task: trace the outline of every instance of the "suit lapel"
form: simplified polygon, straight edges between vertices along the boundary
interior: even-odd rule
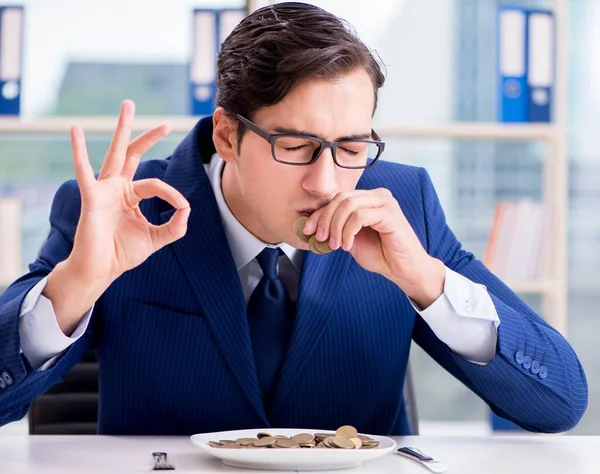
[[[339,250],[326,255],[318,256],[306,251],[301,274],[295,324],[291,342],[281,374],[275,395],[273,407],[273,413],[280,408],[292,388],[295,381],[308,361],[330,319],[346,273],[352,258],[349,253]]]
[[[252,350],[242,286],[222,225],[217,203],[201,159],[197,145],[198,136],[202,131],[200,125],[185,139],[172,156],[163,180],[181,191],[189,201],[192,210],[188,224],[188,231],[185,237],[177,241],[170,246],[199,300],[210,328],[217,344],[244,392],[264,423],[268,425],[256,372]],[[174,213],[174,209],[168,209],[160,214],[160,223],[166,223]],[[210,135],[199,139],[212,141]],[[163,208],[170,208],[166,203],[162,203]]]

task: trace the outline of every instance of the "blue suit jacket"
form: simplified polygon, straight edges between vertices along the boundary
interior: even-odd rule
[[[181,191],[191,203],[192,210],[187,235],[115,281],[96,304],[89,330],[46,371],[34,371],[20,350],[19,311],[28,291],[70,253],[80,211],[80,198],[76,182],[66,182],[57,192],[50,215],[51,231],[38,259],[30,267],[30,272],[14,283],[0,298],[0,373],[7,371],[15,382],[0,391],[0,425],[23,417],[34,399],[61,380],[91,344],[97,348],[100,364],[99,432],[105,434],[168,434],[187,435],[198,432],[263,427],[286,427],[332,429],[350,423],[363,432],[396,435],[410,433],[402,393],[411,339],[490,405],[494,412],[530,430],[550,432],[568,430],[580,419],[587,405],[587,384],[581,365],[568,343],[469,253],[463,250],[448,226],[431,182],[424,169],[383,162],[365,171],[358,187],[365,189],[384,187],[392,191],[425,249],[456,272],[487,286],[500,318],[497,355],[484,367],[466,361],[441,342],[412,308],[404,292],[383,277],[363,270],[348,253],[340,250],[321,257],[307,253],[302,269],[294,332],[269,417],[265,413],[254,366],[242,287],[221,223],[218,208],[203,164],[214,151],[211,136],[211,119],[201,121],[168,159],[141,163],[136,179],[158,177]],[[152,223],[165,223],[175,211],[162,200],[142,201],[141,210]],[[527,355],[548,369],[535,375],[522,364]]]

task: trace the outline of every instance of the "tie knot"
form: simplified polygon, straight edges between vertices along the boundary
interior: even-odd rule
[[[270,280],[274,280],[278,278],[277,271],[277,265],[279,256],[283,253],[280,248],[271,248],[267,247],[256,257],[258,262],[265,277]]]

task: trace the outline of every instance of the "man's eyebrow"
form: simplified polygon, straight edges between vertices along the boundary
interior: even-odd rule
[[[273,129],[276,133],[285,134],[291,134],[304,135],[316,138],[320,138],[317,134],[302,130],[290,128],[281,127],[277,127]],[[372,133],[365,133],[361,134],[355,134],[336,138],[334,141],[336,142],[340,141],[353,140],[368,140],[372,138]]]

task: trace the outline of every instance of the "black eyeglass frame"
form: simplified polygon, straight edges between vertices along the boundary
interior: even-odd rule
[[[371,133],[374,140],[344,140],[336,142],[330,142],[314,136],[301,134],[291,134],[287,133],[273,134],[265,130],[253,122],[239,114],[235,114],[238,120],[239,120],[252,131],[270,143],[273,159],[280,163],[293,166],[307,166],[316,162],[326,148],[331,148],[334,163],[341,168],[348,169],[365,169],[374,165],[380,157],[385,148],[385,144],[372,128]],[[320,145],[314,152],[311,160],[304,163],[299,163],[284,161],[277,159],[275,152],[275,141],[281,137],[285,137],[306,138],[318,142]],[[341,165],[337,160],[337,148],[340,144],[347,143],[353,143],[355,142],[368,143],[378,145],[378,155],[364,166],[351,166]]]

